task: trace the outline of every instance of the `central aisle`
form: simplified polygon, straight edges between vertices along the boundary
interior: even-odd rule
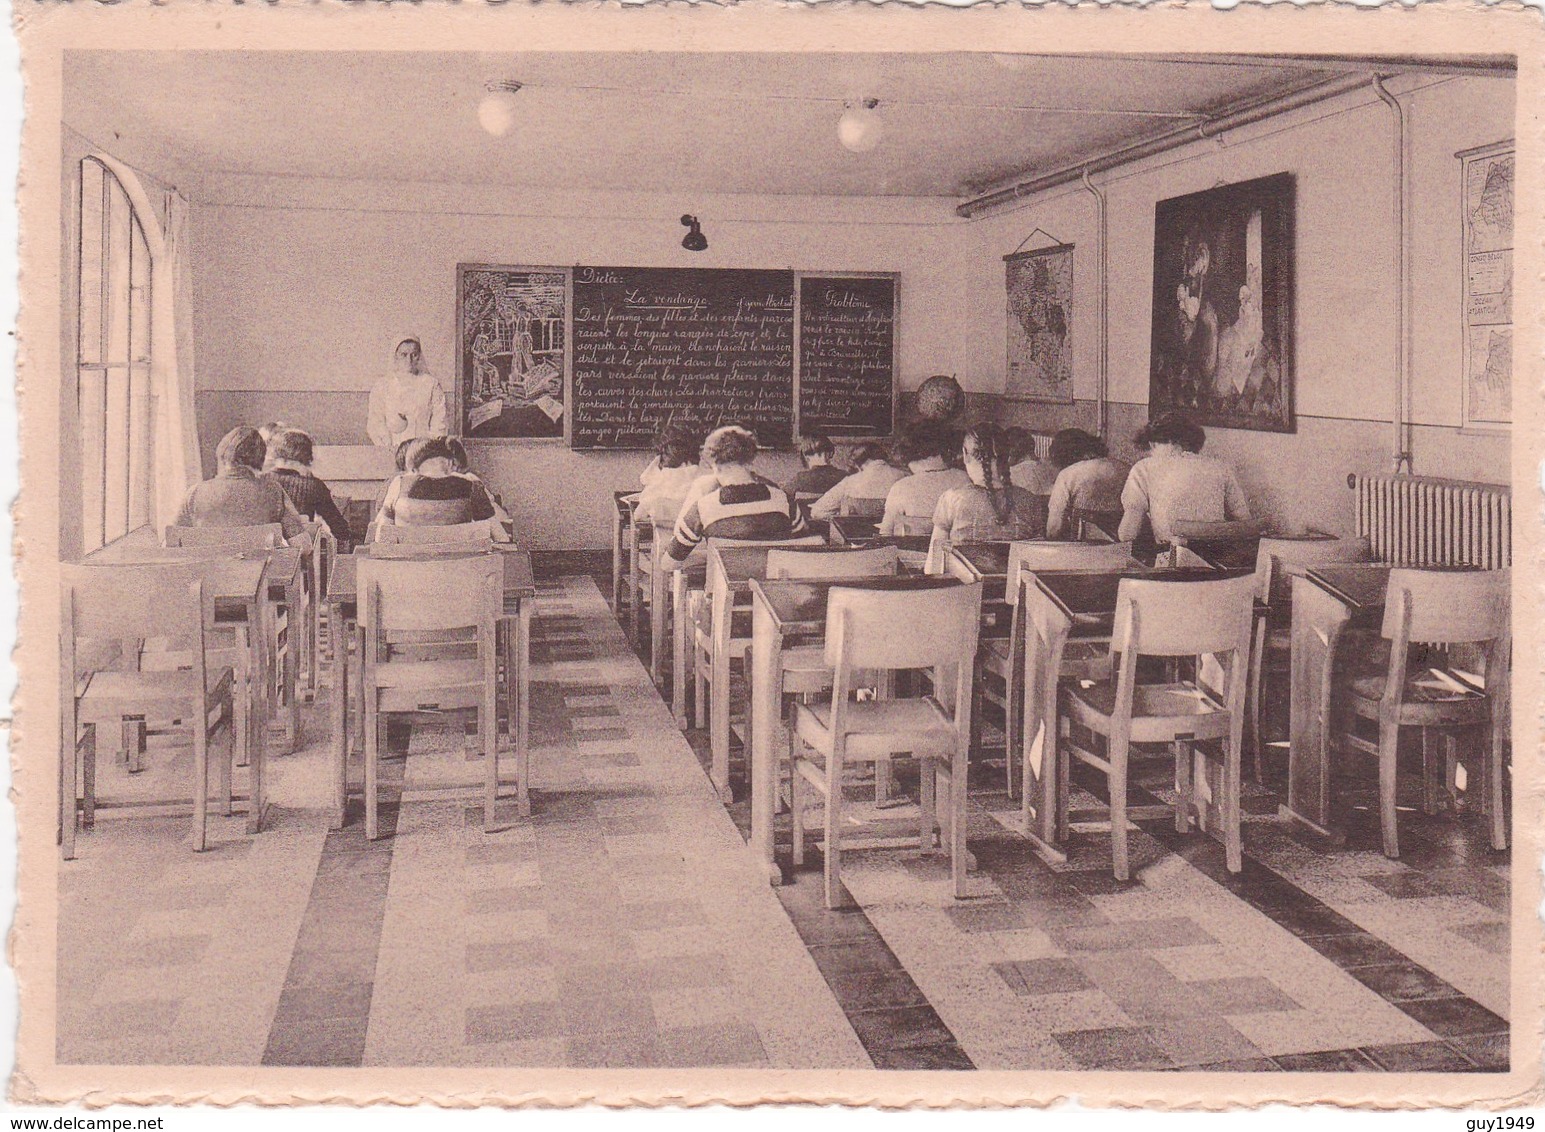
[[[375,1065],[870,1067],[871,1063],[777,898],[752,865],[752,857],[590,579],[566,578],[539,586],[532,645],[533,817],[515,821],[513,801],[502,803],[502,832],[483,833],[480,808],[451,783],[474,783],[482,773],[453,729],[416,737],[405,768],[363,1061]]]

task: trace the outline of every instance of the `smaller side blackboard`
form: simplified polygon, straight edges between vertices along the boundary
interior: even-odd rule
[[[888,275],[803,276],[799,280],[799,432],[823,432],[836,436],[888,436],[894,430],[896,397],[896,276]]]

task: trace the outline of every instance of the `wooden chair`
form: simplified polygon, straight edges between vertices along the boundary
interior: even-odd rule
[[[840,878],[844,767],[853,762],[871,762],[907,755],[920,760],[920,840],[925,849],[933,846],[939,778],[947,782],[946,828],[954,895],[966,896],[967,855],[965,846],[967,761],[971,724],[971,674],[978,636],[982,585],[974,583],[927,589],[871,590],[834,587],[829,595],[824,659],[834,673],[830,698],[814,704],[795,703],[790,722],[794,864],[803,863],[806,787],[812,787],[825,798],[824,839],[825,899],[829,909],[853,903]],[[951,695],[849,702],[860,672],[908,670],[932,668],[934,689]]]
[[[484,760],[484,830],[492,828],[498,788],[498,622],[502,609],[503,562],[498,555],[426,560],[362,558],[358,563],[360,612],[365,641],[361,666],[364,705],[366,837],[379,838],[378,767],[387,714],[476,709]],[[434,656],[437,641],[446,643],[448,655]]]
[[[239,552],[271,549],[285,545],[281,524],[273,523],[249,526],[211,527],[170,526],[165,528],[164,545],[168,547],[215,547]]]
[[[1130,748],[1133,743],[1164,743],[1172,747],[1177,788],[1174,816],[1176,832],[1186,832],[1193,807],[1203,826],[1210,811],[1222,822],[1228,870],[1238,873],[1242,867],[1240,763],[1256,580],[1252,575],[1233,578],[1186,582],[1128,578],[1120,582],[1111,648],[1116,679],[1096,682],[1069,681],[1061,687],[1059,758],[1075,758],[1101,771],[1108,778],[1114,876],[1121,881],[1128,879],[1128,780]],[[1156,684],[1137,683],[1138,657],[1196,658],[1216,656],[1224,672],[1222,689],[1207,688],[1200,680],[1178,679]],[[1203,808],[1192,783],[1193,750],[1201,752],[1221,769],[1221,801],[1216,788]],[[1104,755],[1078,745],[1071,732],[1074,724],[1105,738]],[[1067,790],[1059,791],[1059,808],[1067,807]]]
[[[221,813],[232,812],[231,780],[238,749],[245,755],[246,736],[236,722],[232,669],[207,664],[204,629],[213,614],[194,566],[175,562],[61,566],[63,752],[60,779],[61,852],[65,860],[74,858],[77,822],[88,828],[94,823],[97,738],[100,727],[111,724],[136,729],[148,717],[183,721],[192,734],[193,762],[191,843],[196,852],[206,848],[209,777],[209,742],[223,728],[231,741],[218,769]],[[253,758],[249,832],[257,832],[263,810],[262,748]],[[147,642],[155,642],[165,648],[147,661]],[[134,758],[139,753],[137,736],[125,743]],[[84,785],[78,816],[77,794]]]
[[[1297,538],[1281,537],[1262,538],[1259,545],[1256,570],[1258,607],[1252,646],[1249,730],[1256,783],[1265,782],[1265,744],[1262,731],[1263,692],[1268,661],[1278,657],[1286,659],[1291,647],[1291,578],[1304,575],[1313,566],[1335,563],[1367,562],[1372,556],[1366,537],[1339,538],[1325,536]]]
[[[924,536],[931,535],[934,528],[932,516],[919,516],[903,515],[898,517],[893,534],[900,536]]]
[[[1507,847],[1503,778],[1510,709],[1510,570],[1471,572],[1395,569],[1390,574],[1381,636],[1390,643],[1385,671],[1353,678],[1345,690],[1346,702],[1355,716],[1378,724],[1378,740],[1370,743],[1348,730],[1344,744],[1378,759],[1381,828],[1384,854],[1393,859],[1399,856],[1397,821],[1397,746],[1400,727],[1421,727],[1425,810],[1436,813],[1435,768],[1430,736],[1441,733],[1450,766],[1460,757],[1455,731],[1464,728],[1486,728],[1482,745],[1481,810],[1489,820],[1492,847],[1500,851]],[[1478,653],[1484,670],[1477,674],[1455,667],[1455,652],[1466,647]],[[1436,646],[1414,667],[1410,661],[1413,645]]]
[[[399,525],[383,524],[378,528],[376,542],[384,544],[410,544],[415,545],[493,542],[501,531],[496,520],[489,519],[472,522],[446,525]]]
[[[264,703],[285,707],[289,715],[287,738],[291,753],[298,742],[299,708],[288,698],[300,694],[298,675],[306,654],[305,636],[311,632],[316,607],[321,605],[320,591],[308,595],[302,586],[301,607],[292,612],[283,601],[269,602],[272,636],[267,645],[270,671],[261,675],[250,670],[251,635],[259,630],[257,626],[219,626],[205,634],[210,661],[233,668],[236,687],[237,725],[245,731],[251,721],[264,728],[269,722],[262,713],[250,711],[260,693]],[[281,523],[235,527],[198,527],[168,526],[165,530],[164,548],[184,555],[251,554],[285,546]],[[315,534],[308,532],[293,543],[315,563],[321,551]],[[236,765],[246,766],[249,743],[241,747]],[[255,683],[262,678],[273,681],[268,693],[261,693]],[[296,640],[292,629],[299,625],[302,639]]]
[[[685,661],[673,675],[673,684],[683,693],[687,670],[691,672],[694,686],[694,721],[698,727],[709,726],[714,782],[722,788],[728,782],[728,753],[730,722],[730,669],[734,661],[743,659],[750,648],[749,626],[739,635],[734,633],[732,598],[727,580],[713,572],[710,558],[710,576],[705,576],[704,589],[685,592],[680,624],[686,635],[678,638],[675,659]],[[774,540],[712,539],[714,545],[722,547],[817,547],[825,544],[817,535],[794,539]]]
[[[981,640],[978,656],[979,676],[975,685],[982,704],[993,703],[1005,712],[1005,757],[1008,798],[1019,798],[1020,778],[1015,768],[1022,755],[1026,687],[1024,661],[1029,627],[1020,599],[1023,584],[1033,584],[1033,574],[1038,571],[1118,572],[1136,565],[1130,543],[1086,543],[1029,540],[1010,542],[1005,597],[1012,611],[1010,637]],[[1108,675],[1108,653],[1102,646],[1076,645],[1065,651],[1061,676],[1094,678]]]
[[[839,504],[838,515],[844,517],[848,516],[878,520],[883,517],[885,505],[885,498],[864,498],[844,497]]]

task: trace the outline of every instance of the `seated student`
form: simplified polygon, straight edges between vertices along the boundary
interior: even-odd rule
[[[699,462],[701,445],[696,436],[681,426],[669,426],[660,433],[657,457],[659,469],[638,497],[634,510],[635,520],[639,522],[674,522],[694,486],[703,475]]]
[[[1045,531],[1044,510],[1039,499],[1009,481],[1009,451],[1001,429],[991,423],[973,427],[966,433],[962,446],[962,457],[970,483],[946,490],[939,499],[933,518],[933,539],[935,543],[971,540],[1006,540],[1039,538]]]
[[[792,496],[751,469],[758,450],[755,434],[738,426],[725,426],[711,432],[704,444],[703,453],[713,472],[712,488],[688,501],[678,516],[665,562],[667,569],[677,569],[707,537],[757,540],[772,540],[804,536],[808,530],[805,519]]]
[[[1110,458],[1105,442],[1082,429],[1063,429],[1053,438],[1047,462],[1060,469],[1051,493],[1046,535],[1050,539],[1078,539],[1080,520],[1089,522],[1113,537],[1119,528],[1122,515],[1121,495],[1130,469],[1124,462]]]
[[[285,540],[293,539],[305,530],[305,524],[279,481],[261,475],[267,449],[258,430],[247,426],[237,426],[223,437],[216,449],[218,469],[216,476],[191,487],[186,494],[176,520],[176,525],[204,527],[239,527],[280,523]]]
[[[824,494],[810,507],[810,518],[820,520],[827,520],[842,514],[844,504],[850,501],[870,501],[883,507],[887,494],[893,485],[906,477],[907,473],[889,463],[887,448],[879,442],[863,442],[854,449],[853,458],[858,470],[843,479]]]
[[[690,431],[683,426],[673,424],[668,421],[656,429],[653,444],[654,455],[639,474],[639,482],[644,487],[648,487],[651,483],[665,468],[662,461],[662,451],[669,435],[675,430]]]
[[[410,471],[395,481],[395,495],[390,492],[378,518],[382,525],[415,526],[449,526],[495,518],[493,503],[483,486],[456,474],[452,453],[445,437],[426,439],[409,452]],[[504,542],[502,529],[495,523],[493,538]]]
[[[797,446],[804,468],[785,485],[785,490],[791,494],[822,495],[846,477],[844,471],[832,463],[835,452],[835,447],[830,437],[823,433],[811,433],[800,437]]]
[[[348,541],[349,527],[326,484],[313,474],[311,466],[313,458],[313,441],[310,435],[300,429],[286,429],[276,434],[268,443],[266,465],[270,470],[269,474],[279,482],[298,513],[307,518],[323,520],[339,541]]]
[[[1059,470],[1050,460],[1040,460],[1035,457],[1033,438],[1028,430],[1015,427],[1004,431],[1009,434],[1011,468],[1010,477],[1014,484],[1037,496],[1050,496]]]
[[[1248,502],[1229,464],[1199,454],[1206,440],[1203,428],[1184,414],[1170,413],[1150,421],[1136,436],[1136,443],[1152,453],[1133,467],[1122,493],[1123,514],[1117,539],[1127,541],[1140,537],[1145,519],[1150,523],[1155,541],[1172,542],[1175,521],[1233,521],[1251,519]]]
[[[949,489],[969,484],[971,477],[962,469],[949,467],[947,461],[956,454],[945,450],[950,437],[946,431],[925,422],[911,426],[896,445],[896,456],[909,467],[910,474],[897,481],[887,492],[884,514],[879,525],[879,534],[885,536],[900,534],[903,519],[931,521],[941,496]]]
[[[493,492],[480,477],[470,471],[470,461],[463,443],[460,438],[450,437],[445,440],[450,453],[455,475],[481,486],[487,493],[495,512],[494,518],[502,524],[508,524],[512,521],[510,516],[502,504],[502,500],[497,493]]]

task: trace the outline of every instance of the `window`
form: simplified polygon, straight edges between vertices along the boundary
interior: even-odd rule
[[[118,178],[100,161],[88,157],[81,162],[78,375],[77,389],[81,444],[83,550],[90,552],[148,522],[151,516],[153,439],[150,388],[151,262],[142,224]]]

